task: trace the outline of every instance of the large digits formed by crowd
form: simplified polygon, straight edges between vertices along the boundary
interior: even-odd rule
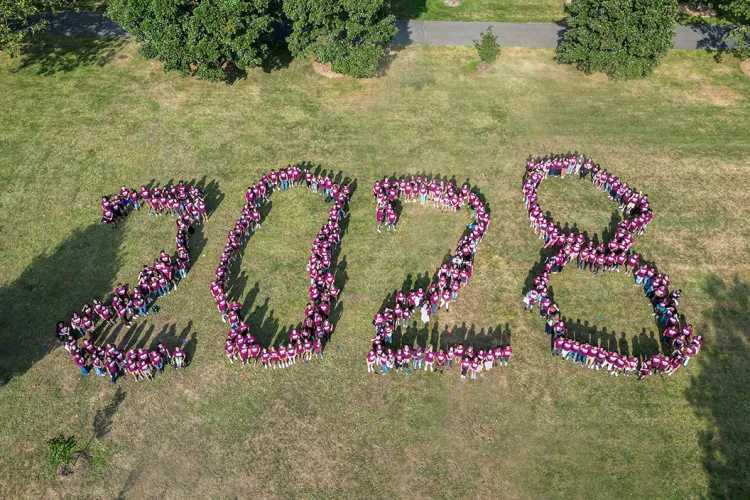
[[[395,231],[398,218],[397,203],[428,205],[446,212],[458,212],[467,207],[473,220],[457,244],[455,253],[438,269],[432,282],[425,289],[407,290],[396,290],[393,295],[394,304],[384,308],[374,316],[375,335],[372,341],[372,350],[366,355],[367,373],[409,372],[416,370],[435,371],[442,374],[446,368],[451,369],[455,361],[461,372],[461,378],[475,379],[483,370],[490,370],[495,366],[507,366],[513,349],[507,344],[474,351],[473,346],[460,344],[443,348],[429,344],[425,346],[393,345],[393,334],[399,328],[406,329],[415,313],[419,311],[421,321],[424,325],[443,307],[448,311],[451,303],[455,302],[460,290],[468,285],[473,275],[475,254],[489,226],[490,212],[482,197],[467,184],[457,187],[454,183],[422,176],[409,176],[398,179],[384,178],[374,184],[373,193],[376,209],[377,232],[385,223],[387,231]]]
[[[177,184],[150,188],[143,186],[139,190],[129,189],[123,186],[118,194],[101,197],[102,223],[109,225],[114,229],[133,211],[148,210],[150,215],[157,216],[171,215],[176,219],[176,251],[173,257],[163,250],[151,265],[145,265],[138,275],[137,283],[131,291],[128,286],[118,283],[109,301],[93,300],[93,306],[85,304],[80,313],[74,312],[69,322],[61,321],[57,323],[57,336],[83,375],[89,375],[91,368],[98,376],[108,376],[113,383],[127,371],[137,381],[143,379],[153,380],[155,372],[163,372],[165,364],[173,364],[177,370],[186,366],[186,352],[178,345],[171,353],[167,346],[160,343],[155,350],[131,349],[126,353],[114,344],[98,345],[93,341],[97,324],[114,326],[117,317],[122,327],[129,329],[137,318],[147,316],[152,310],[157,299],[177,289],[178,283],[186,277],[190,264],[188,245],[189,230],[192,225],[204,223],[208,218],[203,194],[197,187],[181,182]]]
[[[349,185],[336,183],[331,175],[320,175],[300,166],[291,166],[278,172],[273,170],[263,175],[258,183],[250,186],[246,193],[246,203],[243,207],[239,218],[229,233],[210,289],[223,322],[229,322],[230,328],[223,348],[229,362],[239,361],[243,365],[260,363],[267,369],[284,368],[316,358],[322,358],[326,342],[330,341],[333,326],[329,318],[341,291],[335,286],[336,276],[330,269],[334,253],[340,244],[342,236],[340,222],[345,217],[351,190]],[[261,346],[250,331],[250,327],[241,317],[242,304],[238,301],[228,302],[227,288],[232,264],[241,254],[243,245],[254,232],[261,227],[261,209],[275,190],[293,189],[299,186],[305,186],[333,203],[326,224],[321,228],[313,242],[307,268],[310,281],[309,298],[301,328],[292,328],[288,339],[282,339],[278,346]]]
[[[523,196],[531,227],[544,243],[544,248],[553,248],[555,253],[545,261],[541,271],[534,279],[534,286],[524,297],[525,308],[530,311],[538,309],[541,317],[547,321],[546,332],[553,336],[553,354],[594,370],[606,370],[612,375],[639,373],[639,379],[651,374],[671,375],[697,354],[703,342],[701,335],[694,335],[692,325],[682,322],[678,311],[681,289],[670,289],[671,278],[630,250],[635,237],[644,233],[653,215],[647,194],[638,191],[610,172],[603,169],[591,160],[576,156],[559,156],[528,161],[523,183]],[[641,360],[570,339],[558,304],[551,300],[548,288],[550,276],[563,270],[565,266],[573,261],[579,269],[589,270],[595,274],[625,271],[625,275],[632,277],[635,286],[642,286],[645,298],[650,302],[664,341],[665,351]],[[610,240],[597,244],[578,232],[565,231],[550,218],[546,217],[538,201],[538,188],[546,178],[561,178],[574,177],[592,184],[618,205],[623,217]]]
[[[670,375],[688,363],[704,342],[678,314],[681,290],[671,288],[670,278],[630,249],[636,236],[643,234],[654,215],[647,196],[583,156],[556,156],[528,161],[523,181],[523,197],[530,225],[553,255],[546,259],[524,299],[525,310],[536,311],[546,322],[546,333],[552,336],[552,354],[594,370],[606,370],[612,375],[638,373],[640,379],[650,374]],[[336,182],[332,176],[297,165],[264,174],[258,183],[249,186],[239,219],[229,233],[210,289],[222,321],[231,327],[223,347],[229,363],[258,364],[268,369],[284,368],[321,357],[334,328],[330,316],[340,295],[331,265],[342,238],[341,220],[346,217],[352,186]],[[441,372],[457,363],[463,378],[476,378],[482,371],[508,365],[512,350],[509,344],[475,350],[472,346],[392,345],[396,329],[405,330],[416,312],[424,325],[444,306],[446,311],[472,279],[476,251],[488,229],[491,215],[484,198],[467,184],[459,186],[435,177],[411,176],[398,179],[384,178],[373,186],[378,231],[396,231],[401,203],[427,205],[450,213],[468,209],[473,220],[459,240],[454,254],[439,267],[427,289],[395,290],[392,302],[374,315],[375,335],[365,361],[370,372],[423,370]],[[144,266],[133,289],[118,283],[109,301],[96,300],[57,325],[57,336],[84,376],[92,370],[114,382],[127,372],[136,380],[151,379],[169,363],[178,369],[186,366],[186,353],[178,346],[172,352],[161,343],[155,350],[133,349],[126,353],[113,344],[97,345],[94,341],[97,325],[114,325],[118,319],[123,328],[130,328],[134,321],[149,314],[158,298],[174,291],[189,269],[188,235],[191,226],[208,220],[204,196],[197,187],[180,182],[176,184],[135,190],[123,187],[118,194],[102,197],[102,223],[115,228],[134,210],[148,210],[150,215],[175,217],[177,227],[175,256],[162,251],[153,264]],[[310,280],[309,299],[303,322],[276,346],[260,345],[241,316],[242,304],[227,297],[232,265],[240,256],[247,239],[261,227],[263,209],[274,191],[305,186],[332,203],[327,220],[314,239],[306,268]],[[560,308],[549,294],[548,281],[572,262],[595,274],[624,271],[643,291],[651,305],[663,340],[663,352],[639,359],[570,339]],[[590,183],[616,203],[624,216],[609,240],[596,244],[581,233],[564,230],[542,211],[537,190],[544,180],[568,176]]]

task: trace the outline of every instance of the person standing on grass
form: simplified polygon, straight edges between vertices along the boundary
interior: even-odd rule
[[[372,350],[367,354],[366,358],[367,368],[368,373],[374,373],[375,371],[374,365],[377,358],[376,353]]]
[[[316,338],[313,346],[315,359],[319,359],[323,360],[324,359],[323,348],[322,340],[320,338]]]
[[[224,343],[224,349],[228,360],[232,365],[236,357],[236,349],[234,344],[230,338]]]
[[[446,362],[449,369],[452,368],[455,355],[455,350],[453,346],[450,346],[447,351],[446,354]]]
[[[441,375],[444,373],[444,369],[447,359],[447,358],[446,354],[442,348],[441,349],[440,348],[435,356],[435,358],[437,362],[437,369]]]
[[[428,345],[426,350],[424,354],[425,360],[425,366],[423,370],[433,372],[434,370],[435,353],[432,345]]]
[[[475,357],[469,362],[470,364],[470,370],[471,372],[470,379],[475,381],[480,370],[480,363],[477,357]]]
[[[126,368],[127,372],[134,376],[134,380],[137,384],[141,376],[140,372],[137,358],[129,358],[126,362]]]
[[[566,340],[562,337],[555,337],[552,352],[552,356],[557,356],[562,354],[565,341]]]
[[[386,213],[386,220],[388,225],[387,230],[390,231],[396,231],[396,224],[398,217],[396,212],[389,206]]]
[[[151,364],[156,371],[163,372],[163,368],[164,360],[161,355],[158,351],[154,350],[149,352],[150,360]]]
[[[429,322],[430,318],[430,311],[429,304],[426,302],[422,305],[421,310],[421,318],[420,318],[423,324],[427,324]]]
[[[528,312],[532,313],[536,304],[538,297],[538,292],[534,289],[528,291],[524,299],[524,311],[528,311]]]
[[[120,373],[120,369],[116,359],[111,357],[107,357],[105,362],[105,366],[110,376],[112,384],[115,384],[118,377]]]
[[[79,368],[81,372],[84,376],[89,376],[89,371],[88,362],[84,354],[79,352],[73,356],[74,361]]]
[[[484,367],[485,371],[487,371],[491,370],[494,366],[495,359],[494,356],[494,352],[491,348],[487,350],[484,361]]]
[[[471,362],[469,358],[468,357],[464,357],[462,358],[461,359],[461,379],[465,379],[468,371],[471,367]]]
[[[171,364],[171,355],[169,350],[163,343],[159,343],[157,346],[157,350],[158,352],[161,356],[166,364]]]
[[[138,364],[139,371],[144,379],[147,378],[152,381],[154,380],[152,369],[149,360],[140,360]]]
[[[388,370],[391,371],[394,369],[395,365],[395,354],[394,354],[392,349],[389,348],[386,355],[387,363]]]
[[[508,366],[510,359],[512,355],[512,349],[510,345],[507,345],[503,350],[503,365]]]
[[[384,211],[382,208],[378,207],[376,211],[377,231],[379,233],[383,232],[381,231],[385,216],[384,215]]]

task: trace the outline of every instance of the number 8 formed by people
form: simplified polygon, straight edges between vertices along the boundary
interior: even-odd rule
[[[546,333],[552,336],[552,354],[592,370],[606,370],[611,376],[638,374],[639,380],[651,374],[671,375],[681,367],[686,366],[703,344],[702,336],[694,333],[691,325],[681,320],[678,310],[682,290],[672,289],[670,277],[630,250],[635,237],[644,233],[654,215],[647,194],[637,191],[615,175],[603,169],[589,158],[567,155],[528,160],[523,181],[523,198],[531,227],[543,242],[543,249],[552,249],[553,255],[543,260],[541,270],[534,278],[533,284],[524,297],[525,309],[531,312],[537,310],[546,323]],[[645,298],[650,302],[662,340],[662,351],[638,358],[622,353],[609,351],[603,347],[578,342],[570,338],[559,305],[551,300],[548,285],[551,276],[562,271],[570,262],[575,262],[578,268],[598,274],[624,271],[637,287],[642,287]],[[579,232],[563,229],[544,213],[539,204],[538,188],[545,179],[572,177],[590,183],[617,204],[624,217],[608,240],[597,244]]]

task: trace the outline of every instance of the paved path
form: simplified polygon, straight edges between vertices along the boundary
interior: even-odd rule
[[[108,18],[101,12],[83,12],[65,11],[53,16],[49,15],[44,16],[50,23],[48,33],[54,35],[87,36],[118,36],[116,37],[128,36],[128,33],[118,24]]]
[[[526,24],[516,23],[444,22],[430,21],[397,21],[398,32],[393,41],[396,45],[470,46],[488,26],[492,25],[501,46],[509,47],[556,48],[565,29],[563,25],[532,23]],[[116,23],[110,20],[100,12],[77,12],[68,11],[49,17],[50,23],[49,33],[57,35],[90,36],[127,36],[126,32]],[[675,41],[675,49],[714,49],[727,48],[725,37],[730,28],[723,26],[705,26],[698,27],[678,26]]]
[[[461,22],[409,21],[397,21],[398,33],[394,39],[395,44],[405,45],[472,46],[474,41],[491,25],[500,45],[510,47],[556,48],[565,30],[565,25],[530,23],[495,23]],[[674,42],[676,49],[712,49],[727,48],[725,37],[730,28],[723,26],[708,26],[702,27],[678,26]]]

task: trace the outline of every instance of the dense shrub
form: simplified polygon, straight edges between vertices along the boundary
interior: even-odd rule
[[[378,60],[385,54],[385,48],[397,31],[386,0],[285,0],[283,6],[284,14],[293,22],[292,33],[288,39],[290,51],[297,57],[312,55],[322,62],[326,63],[330,62],[334,71],[354,77],[372,77],[377,72]]]
[[[51,470],[55,471],[61,465],[65,468],[74,462],[74,453],[77,447],[77,442],[73,436],[66,437],[61,434],[60,435],[49,440],[45,443],[47,451],[47,462]]]
[[[729,34],[729,38],[734,44],[733,51],[738,57],[745,58],[750,58],[750,0],[734,0],[729,4],[728,9],[735,17],[740,24],[735,27]]]
[[[574,64],[579,70],[587,72],[604,72],[616,79],[643,77],[652,72],[673,45],[677,11],[677,0],[574,0],[570,7],[569,26],[557,51],[557,60],[563,63]]]
[[[0,0],[0,50],[6,51],[12,56],[16,55],[24,38],[28,35],[42,31],[46,28],[48,23],[39,17],[46,12],[55,12],[70,5],[68,0]]]
[[[166,70],[177,70],[185,74],[195,74],[200,77],[211,80],[220,80],[228,77],[232,68],[242,69],[260,65],[268,54],[273,35],[273,23],[279,21],[281,9],[278,0],[109,0],[107,15],[119,23],[139,41],[143,41],[142,52],[145,56],[162,61]]]
[[[486,32],[481,32],[479,40],[474,40],[474,45],[478,52],[481,61],[486,64],[492,64],[500,54],[501,50],[500,46],[497,42],[497,36],[493,34],[492,26],[489,26]]]

